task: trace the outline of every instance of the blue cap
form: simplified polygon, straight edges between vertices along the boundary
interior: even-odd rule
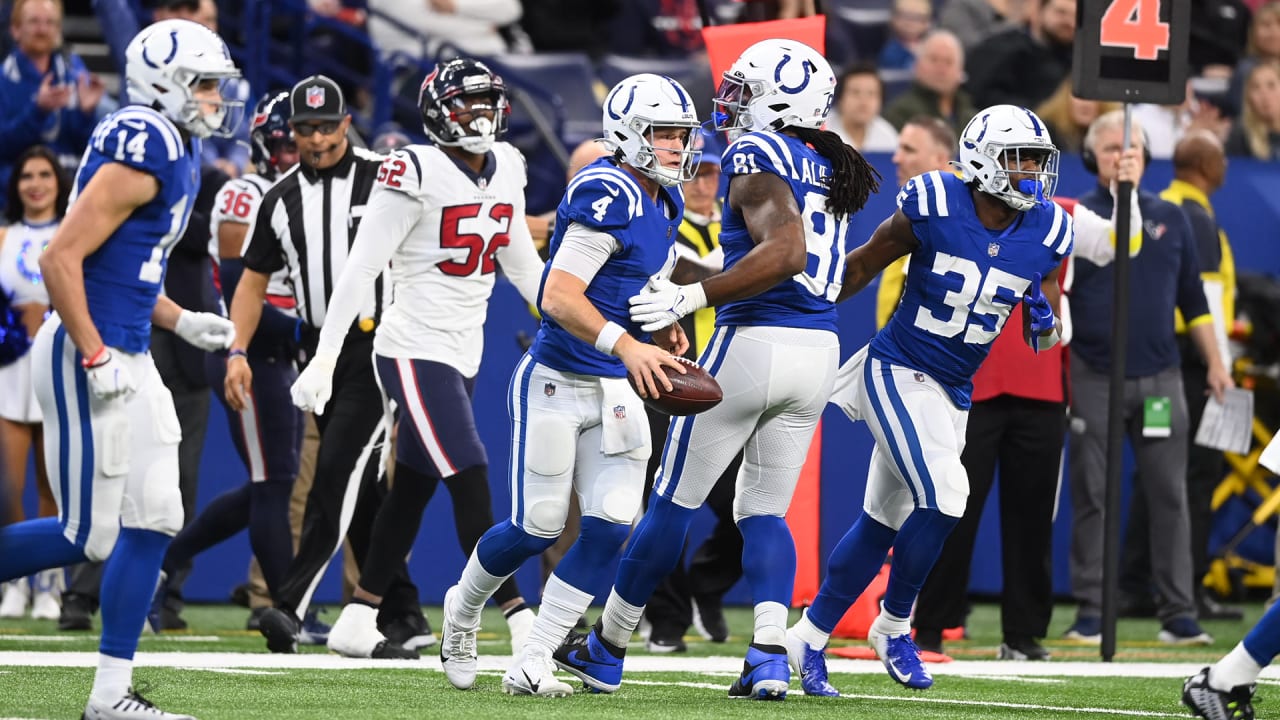
[[[720,165],[726,147],[720,133],[703,129],[699,131],[699,135],[694,141],[693,149],[700,150],[699,164],[710,163]]]

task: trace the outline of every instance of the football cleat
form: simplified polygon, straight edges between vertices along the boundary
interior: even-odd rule
[[[419,656],[416,650],[410,650],[390,641],[377,630],[376,621],[377,610],[371,606],[353,603],[345,606],[337,620],[332,627],[327,638],[327,646],[331,651],[346,657],[384,659],[417,659]]]
[[[478,657],[476,641],[477,626],[466,628],[455,621],[452,616],[452,608],[458,588],[457,584],[448,590],[444,599],[440,654],[442,667],[450,683],[457,689],[466,690],[473,686],[477,671],[477,661]]]
[[[869,643],[883,663],[892,679],[910,689],[923,690],[932,686],[933,680],[920,657],[919,650],[909,632],[896,635],[886,635],[876,630],[874,626],[867,632]]]
[[[312,609],[307,612],[301,623],[297,633],[298,645],[325,646],[331,629],[329,625],[319,620],[318,615],[319,611]]]
[[[617,648],[600,637],[601,625],[599,621],[588,634],[571,632],[553,655],[554,663],[563,670],[581,679],[591,692],[610,693],[617,691],[621,685],[625,648]]]
[[[760,644],[752,642],[749,646],[742,673],[730,688],[728,694],[730,698],[747,698],[761,700],[784,700],[789,686],[790,674],[787,649],[781,646]]]
[[[420,612],[412,612],[395,618],[378,628],[391,641],[402,646],[407,649],[416,650],[435,644],[437,640],[426,617]]]
[[[31,614],[32,619],[56,620],[60,617],[61,611],[60,597],[65,588],[65,575],[62,568],[54,568],[37,573],[32,579],[32,590],[33,594]]]
[[[1252,699],[1257,685],[1245,685],[1237,686],[1226,692],[1211,687],[1209,683],[1209,667],[1205,667],[1196,674],[1185,681],[1182,696],[1182,703],[1192,710],[1194,716],[1210,720],[1254,720],[1255,716],[1252,706]]]
[[[196,720],[190,715],[170,713],[161,710],[132,688],[115,701],[107,701],[91,696],[82,715],[82,720]]]
[[[555,666],[545,649],[540,646],[530,646],[521,651],[517,656],[514,663],[504,676],[502,682],[502,688],[505,693],[512,695],[531,695],[545,697],[564,697],[574,694],[571,686],[555,677]]]
[[[21,618],[25,616],[30,593],[30,588],[27,577],[23,577],[1,584],[0,589],[3,593],[3,600],[0,600],[0,618]]]
[[[259,632],[266,638],[268,649],[274,653],[292,654],[297,652],[298,640],[297,636],[300,626],[296,616],[279,608],[268,608],[259,619]]]
[[[788,629],[785,640],[788,662],[793,673],[799,676],[802,688],[806,695],[824,697],[839,697],[840,693],[829,683],[825,652],[825,648],[815,649],[797,635],[793,629]]]

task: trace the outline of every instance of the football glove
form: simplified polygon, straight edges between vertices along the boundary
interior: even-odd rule
[[[321,352],[310,361],[291,388],[292,402],[300,409],[322,415],[326,405],[331,398],[333,387],[333,375],[336,365],[337,356]]]
[[[126,398],[137,390],[137,384],[128,367],[109,350],[105,350],[105,358],[97,360],[96,364],[84,366],[90,390],[100,400],[108,401],[118,398]]]
[[[700,282],[689,285],[677,285],[665,279],[655,277],[648,283],[643,291],[629,299],[631,320],[641,325],[644,332],[654,332],[670,326],[685,316],[707,306],[705,291]]]
[[[210,352],[230,348],[234,338],[234,324],[229,320],[217,314],[205,312],[195,312],[184,310],[179,316],[174,328],[175,334],[188,343],[202,350]]]
[[[1039,336],[1056,328],[1056,320],[1053,309],[1044,294],[1041,285],[1042,281],[1040,273],[1035,273],[1031,285],[1023,296],[1023,300],[1030,314],[1031,347],[1038,354],[1040,347]]]

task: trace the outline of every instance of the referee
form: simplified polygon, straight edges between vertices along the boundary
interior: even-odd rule
[[[350,120],[340,88],[331,79],[317,75],[302,80],[291,90],[291,127],[301,161],[265,193],[250,227],[243,253],[244,271],[230,308],[237,339],[229,352],[225,387],[229,406],[238,411],[244,408],[252,386],[252,372],[244,354],[258,324],[270,274],[287,267],[297,304],[302,352],[310,358],[335,284],[339,278],[383,157],[349,143]],[[357,561],[362,561],[380,495],[377,487],[381,452],[388,430],[372,362],[373,332],[384,304],[384,280],[380,277],[370,291],[337,361],[333,398],[326,413],[315,417],[321,434],[314,484],[307,499],[299,548],[274,600],[275,608],[263,614],[259,626],[272,652],[295,652],[302,618],[324,571],[348,530]],[[410,623],[424,628],[417,593],[402,562],[379,619],[380,627],[412,617]],[[418,654],[393,644],[385,650],[395,657],[414,657]]]

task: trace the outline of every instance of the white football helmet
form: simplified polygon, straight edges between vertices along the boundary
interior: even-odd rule
[[[837,79],[830,65],[820,53],[800,42],[781,39],[768,39],[757,43],[745,50],[723,76],[715,101],[714,121],[717,128],[726,132],[731,142],[747,131],[765,130],[776,131],[788,126],[821,129],[831,108]]]
[[[983,191],[1000,199],[1015,210],[1026,211],[1053,195],[1058,177],[1059,151],[1053,143],[1046,127],[1033,111],[1013,105],[995,105],[981,111],[966,125],[959,142],[959,166],[965,183],[976,181]],[[1017,188],[1011,185],[1008,175],[1010,171],[1031,176],[1035,179],[1022,180]],[[1038,163],[1039,170],[1029,171],[1019,169],[1028,156]]]
[[[126,76],[128,95],[131,102],[150,106],[193,135],[203,138],[215,135],[226,137],[233,133],[243,111],[243,103],[226,99],[227,91],[223,91],[223,99],[212,113],[205,114],[192,94],[196,84],[209,79],[225,80],[241,76],[222,39],[214,32],[197,23],[182,19],[170,19],[155,23],[141,30],[131,41],[126,50]]]
[[[608,94],[603,107],[604,142],[628,164],[663,186],[674,186],[692,179],[696,151],[693,146],[700,127],[692,99],[682,86],[670,77],[645,73],[631,76],[618,83]],[[688,129],[686,139],[680,151],[681,160],[679,168],[668,167],[659,162],[652,142],[655,128],[674,128]]]

